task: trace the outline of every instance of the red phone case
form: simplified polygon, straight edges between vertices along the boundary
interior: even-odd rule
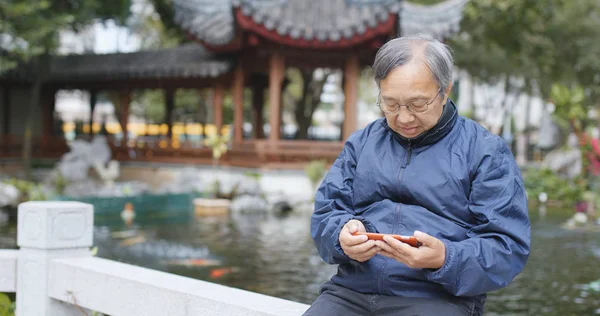
[[[369,238],[367,239],[376,240],[383,240],[383,237],[387,235],[392,237],[400,241],[408,244],[414,247],[419,247],[423,244],[417,240],[416,237],[412,236],[405,236],[388,234],[370,233],[357,232],[352,235],[358,236],[359,235],[365,235]]]

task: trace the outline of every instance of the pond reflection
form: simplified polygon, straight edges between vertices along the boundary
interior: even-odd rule
[[[310,304],[317,297],[319,284],[329,279],[336,271],[336,267],[325,264],[318,255],[309,234],[310,213],[292,213],[286,216],[279,216],[259,214],[241,214],[228,216],[188,218],[166,222],[143,222],[132,228],[126,228],[120,223],[110,224],[96,223],[95,244],[99,246],[98,256],[261,293]],[[593,282],[600,279],[600,232],[568,231],[559,227],[567,217],[553,214],[552,209],[542,218],[536,209],[532,214],[532,253],[525,269],[508,288],[489,294],[485,315],[600,315],[600,283]],[[16,229],[12,226],[0,227],[0,248],[15,247]]]

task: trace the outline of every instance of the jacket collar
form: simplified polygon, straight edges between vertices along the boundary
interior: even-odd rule
[[[447,102],[444,106],[442,114],[435,126],[414,138],[407,138],[402,136],[396,132],[388,125],[386,120],[383,118],[383,125],[393,134],[395,139],[402,145],[410,145],[416,147],[427,146],[436,143],[450,132],[456,121],[458,116],[458,112],[456,106],[452,100],[448,98]]]

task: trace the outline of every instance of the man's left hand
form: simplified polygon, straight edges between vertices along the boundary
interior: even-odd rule
[[[413,247],[405,243],[399,241],[390,236],[385,236],[383,241],[376,241],[376,246],[382,249],[377,252],[384,256],[395,259],[411,268],[423,268],[438,269],[442,267],[445,261],[445,245],[441,240],[419,231],[415,231],[414,235],[422,245],[418,248]]]

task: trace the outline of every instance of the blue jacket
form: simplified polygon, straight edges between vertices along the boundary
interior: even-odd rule
[[[455,104],[449,99],[439,123],[424,135],[412,140],[406,139],[391,130],[384,119],[378,119],[350,137],[317,191],[311,225],[311,234],[321,257],[329,264],[339,264],[337,275],[332,277],[332,282],[359,292],[410,297],[437,298],[459,296],[478,296],[477,299],[485,299],[485,293],[504,287],[523,269],[530,252],[530,225],[525,191],[521,175],[511,152],[503,140],[472,121],[458,115]],[[338,239],[341,227],[352,218],[363,222],[368,232],[412,235],[418,229],[443,241],[446,248],[445,264],[439,269],[413,269],[392,259],[378,255],[363,263],[350,259],[342,250]]]

